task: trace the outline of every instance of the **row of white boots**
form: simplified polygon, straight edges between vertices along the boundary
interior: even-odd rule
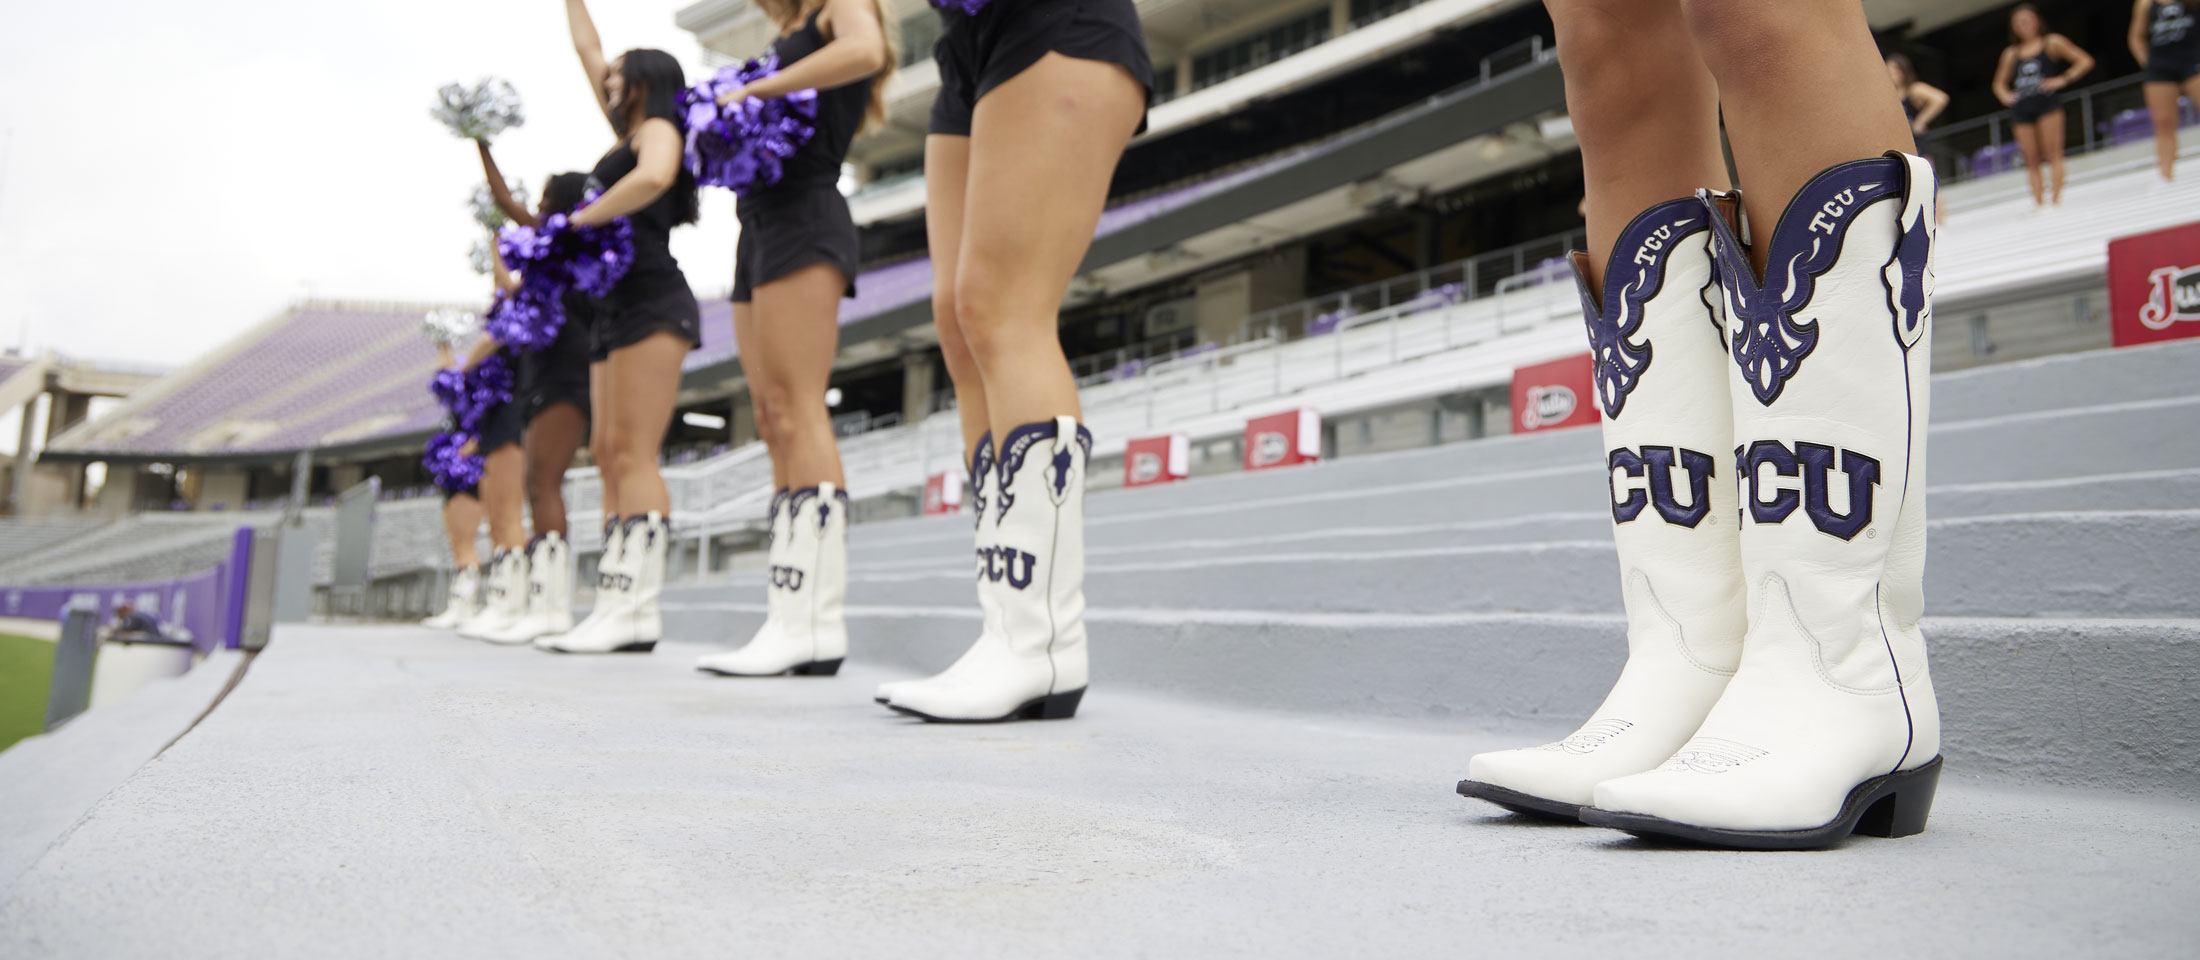
[[[427,626],[455,630],[463,637],[504,645],[531,644],[546,651],[565,653],[649,652],[662,635],[659,607],[669,546],[669,525],[659,513],[606,522],[604,553],[598,567],[596,601],[591,613],[576,624],[573,620],[574,563],[568,542],[556,531],[540,535],[523,550],[500,548],[493,555],[485,578],[476,568],[465,568],[454,575],[446,611],[423,622]]]

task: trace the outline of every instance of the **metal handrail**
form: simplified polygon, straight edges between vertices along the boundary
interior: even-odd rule
[[[1997,149],[2013,141],[2013,110],[2005,109],[1930,130],[1920,138],[1928,156],[1943,156],[1956,162],[1939,174],[1944,183],[1989,176],[2006,171],[1999,169],[1978,172],[1967,161],[1981,147]],[[2065,155],[2089,153],[2112,145],[2100,127],[2113,113],[2100,105],[2103,98],[2121,94],[2134,94],[2145,78],[2143,74],[2134,73],[2072,91],[2063,91],[2065,112],[2077,111],[2079,123],[2065,125]],[[1961,147],[1956,141],[1975,142],[1973,147]],[[1985,133],[1983,142],[1976,142],[1981,130]]]

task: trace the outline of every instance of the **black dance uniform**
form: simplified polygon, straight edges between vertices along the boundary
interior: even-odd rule
[[[2179,0],[2154,0],[2148,20],[2149,45],[2148,60],[2144,75],[2145,82],[2167,82],[2181,85],[2200,73],[2200,0],[2190,3]]]
[[[976,103],[994,88],[1020,74],[1050,52],[1121,65],[1136,78],[1151,99],[1155,78],[1134,0],[994,0],[974,15],[942,7],[943,31],[934,51],[942,83],[932,111],[929,133],[969,137]],[[1146,118],[1142,115],[1137,132],[1146,131]]]
[[[675,224],[677,200],[670,189],[646,207],[628,216],[634,231],[635,260],[609,295],[596,301],[596,313],[590,353],[592,360],[604,361],[613,351],[638,343],[660,330],[676,334],[695,347],[701,344],[699,306],[669,247],[669,234]],[[590,174],[591,188],[606,190],[635,170],[639,158],[624,140],[598,162]]]
[[[506,446],[521,443],[528,418],[524,392],[520,385],[518,372],[523,362],[514,359],[518,352],[507,348],[500,348],[498,352],[514,373],[514,389],[511,398],[483,414],[477,453],[486,456]]]
[[[845,296],[854,296],[860,249],[857,227],[837,185],[849,148],[863,122],[875,78],[868,78],[818,93],[816,133],[783,163],[781,180],[741,197],[736,208],[742,229],[737,244],[733,303],[751,302],[755,287],[776,281],[809,266],[825,262],[839,269],[846,281]],[[817,25],[822,10],[813,13],[801,28],[776,40],[770,48],[782,69],[818,51],[827,43]]]
[[[520,354],[515,401],[521,408],[523,423],[529,424],[545,410],[560,403],[572,403],[586,417],[590,410],[589,373],[590,355],[597,301],[575,291],[562,296],[566,319],[552,343],[539,351]]]
[[[2041,85],[2044,80],[2061,74],[2068,66],[2050,56],[2044,41],[2041,51],[2032,57],[2020,57],[2015,64],[2012,87],[2018,99],[2011,109],[2013,122],[2019,124],[2035,124],[2042,116],[2062,110],[2062,100],[2058,92],[2043,90]]]

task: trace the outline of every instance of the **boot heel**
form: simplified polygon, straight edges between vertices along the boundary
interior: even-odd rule
[[[1883,795],[1869,806],[1858,820],[1854,834],[1883,838],[1896,838],[1917,835],[1924,831],[1936,792],[1942,761],[1937,757],[1924,766],[1892,775],[1885,782],[1882,788]]]
[[[832,659],[834,660],[815,661],[794,667],[791,672],[795,675],[806,676],[835,676],[843,663],[843,659]]]
[[[1084,687],[1073,691],[1047,695],[1027,703],[1019,713],[1024,719],[1050,720],[1067,719],[1074,717],[1084,693]]]
[[[617,653],[651,653],[658,642],[654,640],[644,640],[642,641],[631,641],[615,648],[610,652]]]

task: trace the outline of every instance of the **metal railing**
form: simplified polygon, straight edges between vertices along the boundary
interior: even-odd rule
[[[1440,294],[1451,296],[1452,302],[1467,302],[1496,294],[1507,279],[1525,275],[1537,275],[1554,261],[1562,262],[1568,251],[1586,246],[1585,231],[1571,230],[1408,274],[1252,314],[1241,322],[1232,343],[1278,334],[1285,340],[1326,333],[1360,315],[1378,312]]]
[[[1928,131],[1920,144],[1927,157],[1939,164],[1942,182],[1956,182],[2022,169],[2022,156],[2017,151],[2011,110],[2003,110]],[[2143,74],[2132,74],[2073,91],[2063,91],[2066,155],[2079,155],[2125,143],[2132,135],[2116,128],[2118,118],[2130,111],[2146,109],[2142,90]],[[2200,116],[2189,99],[2181,105],[2183,127],[2200,122]],[[2151,136],[2150,120],[2145,134]]]

